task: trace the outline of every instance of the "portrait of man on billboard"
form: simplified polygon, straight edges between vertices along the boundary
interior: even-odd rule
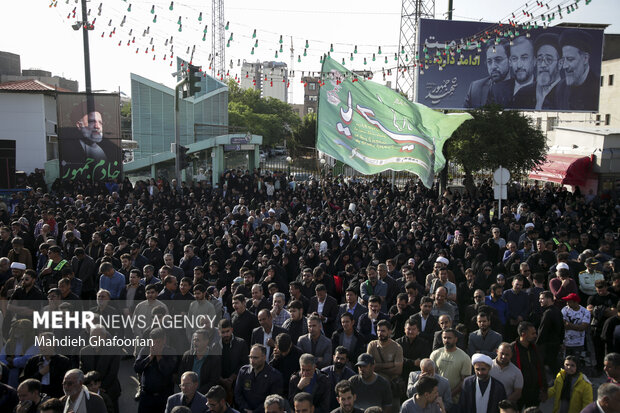
[[[114,158],[116,149],[113,141],[109,139],[104,139],[104,127],[102,113],[96,109],[88,113],[78,106],[73,112],[72,120],[75,119],[75,132],[63,140],[63,149],[64,159],[68,162],[84,162],[87,158],[91,158],[95,160],[108,160],[110,156]]]
[[[60,125],[59,132],[61,176],[73,179],[106,179],[111,174],[120,171],[121,160],[119,106],[119,97],[110,95],[96,96],[90,102],[85,94],[59,94],[58,100]],[[94,167],[99,172],[93,172]],[[100,170],[105,169],[105,174]]]
[[[477,108],[492,103],[496,103],[506,107],[511,103],[513,94],[512,82],[510,82],[510,47],[507,40],[503,39],[497,44],[493,43],[488,46],[485,53],[488,76],[484,78],[471,82],[464,103],[464,108]]]
[[[514,83],[512,101],[507,107],[522,109],[532,109],[535,105],[535,90],[534,77],[535,65],[534,46],[530,38],[523,36],[519,36],[512,41],[510,47],[510,60],[511,76]]]
[[[559,43],[559,35],[552,33],[543,33],[536,38],[534,45],[534,49],[536,57],[536,99],[535,110],[547,110],[559,107],[557,102],[559,85],[562,80],[560,73],[562,65],[561,50]]]
[[[591,50],[593,43],[592,37],[586,31],[579,29],[569,29],[564,31],[560,34],[559,41],[562,52],[562,67],[564,75],[564,81],[560,84],[559,95],[559,102],[563,110],[581,110],[596,111],[598,107],[599,89],[599,73],[594,73],[590,62]]]

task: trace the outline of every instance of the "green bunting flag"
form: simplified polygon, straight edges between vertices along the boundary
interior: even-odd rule
[[[318,116],[317,149],[352,167],[361,173],[369,175],[390,169],[398,171],[409,171],[419,176],[426,188],[432,186],[434,174],[442,170],[446,162],[442,152],[444,143],[461,124],[473,116],[466,113],[443,114],[418,103],[413,103],[392,89],[373,82],[360,80],[352,73],[329,57],[323,60]]]

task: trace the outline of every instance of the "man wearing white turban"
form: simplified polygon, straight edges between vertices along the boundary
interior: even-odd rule
[[[472,355],[472,366],[474,367],[475,375],[465,378],[463,382],[462,389],[459,401],[460,412],[483,413],[499,413],[498,403],[506,398],[506,393],[503,384],[498,380],[491,377],[490,372],[493,362],[489,356],[479,353]]]

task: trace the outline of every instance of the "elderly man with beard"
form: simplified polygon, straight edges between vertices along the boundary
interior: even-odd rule
[[[65,395],[60,399],[64,406],[64,411],[70,412],[71,411],[78,413],[84,412],[91,413],[108,413],[105,404],[102,398],[98,395],[89,391],[84,385],[84,375],[82,371],[78,369],[71,369],[65,375],[62,384]]]
[[[535,110],[558,108],[557,98],[558,84],[561,82],[560,71],[562,65],[561,56],[561,49],[559,45],[559,35],[551,33],[543,33],[537,37],[534,45],[534,49],[536,58],[536,101]]]
[[[75,124],[75,129],[67,131],[64,138],[61,143],[61,152],[65,161],[69,163],[84,163],[88,157],[97,161],[102,160],[106,160],[114,154],[117,149],[111,139],[104,139],[103,118],[101,112],[94,110],[86,114],[82,115],[76,113],[73,119],[78,118]],[[79,109],[84,109],[80,106]]]
[[[590,110],[595,111],[598,103],[600,86],[599,85],[599,74],[594,72],[590,64],[591,52],[591,48],[594,43],[593,39],[586,31],[578,29],[566,29],[560,36],[559,42],[562,49],[562,68],[564,72],[564,80],[559,91],[559,101],[562,105],[561,109],[576,110]]]
[[[506,398],[506,393],[503,384],[498,380],[491,376],[490,372],[493,361],[488,355],[477,353],[472,358],[472,364],[474,368],[475,375],[466,378],[463,383],[459,405],[461,412],[490,413],[499,413],[499,403]]]

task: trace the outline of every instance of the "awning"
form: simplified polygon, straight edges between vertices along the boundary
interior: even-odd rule
[[[546,181],[558,183],[564,185],[577,185],[581,186],[585,185],[588,178],[592,176],[591,168],[593,161],[593,155],[587,156],[560,154],[547,154],[547,161],[529,174],[529,179]]]

